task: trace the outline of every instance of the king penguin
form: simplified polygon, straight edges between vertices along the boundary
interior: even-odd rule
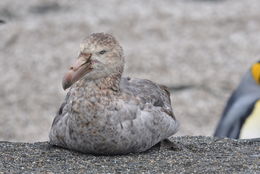
[[[214,136],[223,138],[224,137],[232,138],[237,139],[241,139],[260,138],[260,61],[258,61],[250,67],[250,68],[246,73],[242,79],[239,85],[234,92],[233,92],[226,105],[221,118],[215,131]]]

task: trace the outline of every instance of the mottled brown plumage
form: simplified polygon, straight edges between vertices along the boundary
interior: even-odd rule
[[[65,100],[55,118],[49,135],[51,144],[87,153],[98,154],[124,154],[132,152],[141,152],[146,150],[177,132],[178,128],[178,124],[172,111],[169,92],[166,87],[160,86],[148,80],[125,78],[121,77],[124,66],[124,60],[123,51],[120,45],[112,35],[101,33],[91,34],[81,45],[81,54],[64,78],[63,85],[65,89],[71,86]]]

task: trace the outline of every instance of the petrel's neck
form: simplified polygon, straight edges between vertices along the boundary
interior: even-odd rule
[[[121,91],[120,90],[120,87],[121,73],[117,73],[119,74],[112,74],[108,76],[101,78],[93,80],[83,78],[76,83],[75,86],[77,88],[85,89],[87,92],[87,93],[91,91],[93,92],[96,91],[96,92],[106,90],[111,90],[117,92]]]
[[[121,76],[121,72],[120,74],[113,74],[109,76],[95,80],[94,82],[98,88],[99,87],[101,90],[108,89],[115,91],[119,91],[120,89],[119,85],[120,85]]]

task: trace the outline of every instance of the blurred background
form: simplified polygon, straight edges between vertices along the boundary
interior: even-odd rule
[[[222,112],[224,106],[233,89],[237,86],[242,76],[251,65],[260,58],[260,0],[183,0],[147,1],[131,0],[127,1],[115,0],[82,1],[30,0],[23,1],[17,0],[0,0],[0,7],[0,36],[0,140],[33,142],[48,140],[48,134],[53,119],[66,94],[62,89],[61,82],[64,74],[69,66],[77,56],[79,52],[79,43],[88,35],[94,32],[105,32],[112,33],[118,40],[124,48],[126,60],[125,76],[149,79],[158,83],[166,85],[171,88],[173,108],[176,116],[181,123],[181,129],[177,135],[212,135]]]

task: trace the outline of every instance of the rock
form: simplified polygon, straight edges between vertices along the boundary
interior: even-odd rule
[[[145,153],[137,154],[132,154],[121,156],[95,156],[76,152],[63,149],[49,145],[48,142],[24,143],[0,142],[0,172],[7,173],[260,173],[260,139],[244,140],[222,139],[201,136],[197,137],[191,137],[185,136],[183,137],[176,137],[171,139],[177,146],[172,149],[160,149],[158,145]]]

